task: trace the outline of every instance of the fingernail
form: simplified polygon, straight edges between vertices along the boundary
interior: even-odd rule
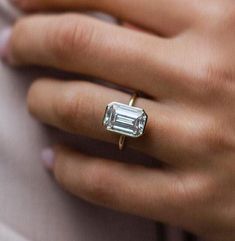
[[[5,59],[9,58],[8,57],[9,47],[9,41],[12,33],[12,29],[13,28],[9,27],[4,29],[0,32],[0,58]]]
[[[53,150],[54,149],[49,148],[45,148],[41,153],[41,159],[44,165],[48,170],[52,171],[54,166],[55,158],[55,154]]]

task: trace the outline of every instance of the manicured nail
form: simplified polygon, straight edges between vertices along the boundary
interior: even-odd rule
[[[52,171],[53,169],[54,164],[55,160],[55,154],[53,150],[54,149],[48,148],[44,149],[41,153],[41,159],[43,162],[43,163],[48,170]]]
[[[9,54],[8,51],[9,53],[9,41],[12,33],[12,29],[13,28],[9,27],[4,29],[0,32],[0,58],[5,59],[7,59]]]

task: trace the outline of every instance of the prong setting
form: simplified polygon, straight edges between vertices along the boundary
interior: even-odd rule
[[[106,107],[105,116],[104,114],[103,124],[106,128],[109,131],[114,132],[118,134],[134,138],[137,138],[143,135],[144,133],[148,117],[144,110],[140,108],[131,106],[116,102],[112,102]]]

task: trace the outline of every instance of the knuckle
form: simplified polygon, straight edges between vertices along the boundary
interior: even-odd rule
[[[194,148],[195,154],[200,156],[200,157],[204,158],[204,156],[208,154],[213,155],[217,155],[225,150],[227,150],[233,147],[232,139],[229,137],[228,132],[222,123],[221,122],[220,124],[218,120],[211,120],[211,117],[207,119],[205,118],[203,119],[200,127],[196,129],[196,134],[192,137],[193,141],[192,145],[198,148]]]
[[[202,134],[202,142],[209,152],[216,154],[230,147],[230,140],[229,142],[227,135],[224,133],[227,132],[222,130],[223,128],[219,126],[218,125],[218,124],[213,125],[215,126],[208,127],[206,131]]]
[[[174,186],[174,190],[176,199],[176,203],[181,206],[181,205],[185,207],[187,210],[187,208],[191,208],[193,206],[198,206],[204,203],[207,203],[211,201],[214,197],[215,192],[216,190],[216,186],[213,179],[206,176],[202,174],[197,174],[191,175],[192,174],[179,178],[178,178],[177,182],[175,182]]]
[[[175,194],[174,204],[177,209],[182,214],[192,218],[193,223],[189,224],[192,225],[197,226],[197,232],[204,234],[208,234],[209,230],[213,233],[213,228],[220,228],[225,226],[229,227],[228,223],[231,223],[231,209],[227,213],[228,209],[227,205],[225,209],[222,208],[218,211],[218,207],[223,200],[225,200],[223,190],[225,182],[219,177],[214,175],[210,175],[203,173],[197,173],[195,174],[187,174],[182,177],[177,177],[177,179],[173,186]],[[192,208],[193,206],[195,210],[199,210],[205,215],[199,216],[195,216],[195,212]],[[224,221],[215,223],[213,221],[213,217],[219,218]],[[205,222],[201,222],[206,219],[207,221],[205,226]],[[228,222],[225,224],[226,220]]]
[[[205,96],[206,96],[208,100],[210,99],[214,101],[216,101],[215,96],[220,97],[224,96],[224,94],[227,94],[231,92],[231,87],[233,84],[233,74],[231,70],[227,69],[226,65],[219,59],[218,60],[218,56],[212,56],[208,59],[213,59],[213,61],[209,60],[208,61],[208,62],[203,64],[203,66],[199,66],[198,71],[198,78],[196,78],[197,83],[199,84],[201,88],[200,89],[204,95]]]
[[[85,192],[85,196],[89,199],[97,203],[104,205],[109,205],[114,202],[114,193],[113,191],[115,187],[113,184],[114,181],[110,172],[110,170],[102,161],[98,161],[89,168],[89,175],[88,175],[84,178]]]
[[[210,29],[215,31],[218,32],[223,31],[228,28],[232,30],[234,29],[230,27],[234,26],[235,18],[235,12],[234,3],[231,1],[216,1],[213,3],[213,7],[211,7],[211,3],[209,1],[206,8],[204,8],[203,13],[202,24],[205,25],[205,18],[207,19],[206,24]]]
[[[94,98],[90,93],[91,93],[90,84],[85,82],[80,82],[76,84],[76,87],[74,87],[74,83],[71,83],[71,85],[67,86],[68,88],[64,90],[62,94],[58,95],[58,99],[55,100],[53,109],[55,114],[57,118],[63,125],[68,126],[73,126],[71,127],[77,126],[77,121],[81,118],[85,119],[90,118],[95,115],[96,111],[95,107]],[[79,124],[82,125],[82,123]]]
[[[201,146],[200,147],[201,151],[200,152],[202,155],[210,153],[210,155],[214,155],[216,156],[221,153],[225,151],[229,151],[234,150],[235,146],[234,133],[230,128],[231,124],[228,124],[230,120],[229,121],[224,117],[217,118],[213,115],[207,118],[204,117],[203,126],[199,132],[199,134],[196,145],[197,144]]]
[[[230,26],[230,23],[234,23],[235,19],[235,12],[234,3],[223,1],[225,2],[220,2],[216,11],[215,10],[214,18],[220,23],[223,28],[227,26]]]
[[[54,111],[57,118],[60,122],[66,125],[69,125],[73,123],[79,116],[79,112],[83,106],[83,105],[81,102],[82,98],[81,98],[76,90],[71,90],[73,91],[66,91],[59,97],[58,101],[55,101],[54,104]]]
[[[70,173],[71,170],[70,169],[67,162],[62,160],[61,161],[59,157],[57,157],[55,164],[54,172],[55,178],[60,185],[66,189],[70,189],[71,188]]]
[[[213,63],[213,62],[208,64],[206,67],[205,74],[205,79],[211,83],[213,81],[220,86],[217,87],[223,87],[220,85],[233,80],[233,78],[232,71],[227,70],[226,66],[221,59],[217,59],[217,62]],[[217,58],[213,56],[213,60]]]
[[[71,15],[65,15],[59,20],[52,30],[48,31],[47,38],[47,42],[50,49],[55,57],[59,59],[63,59],[68,60],[75,53],[80,54],[85,51],[89,48],[93,33],[93,29],[92,25],[87,25],[83,18],[84,17],[79,17]]]

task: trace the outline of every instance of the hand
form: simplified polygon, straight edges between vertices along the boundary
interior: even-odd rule
[[[17,0],[18,6],[25,10],[90,9],[104,11],[146,29],[150,30],[153,34],[136,31],[102,22],[80,14],[33,15],[22,19],[16,23],[2,53],[11,65],[34,65],[47,66],[97,77],[134,90],[141,90],[153,99],[139,98],[136,105],[146,110],[149,116],[149,120],[145,135],[139,139],[128,139],[128,146],[162,161],[165,165],[163,169],[157,169],[127,164],[86,155],[64,147],[57,147],[45,153],[44,158],[50,161],[51,167],[56,179],[65,189],[78,196],[94,203],[126,212],[139,215],[187,229],[209,240],[228,241],[235,239],[235,71],[235,13],[234,2],[230,0],[199,1],[167,0],[110,1],[72,0]],[[113,101],[127,103],[130,96],[123,92],[85,81],[64,81],[52,79],[38,79],[30,88],[28,98],[29,109],[37,118],[43,122],[70,132],[109,142],[117,143],[117,136],[109,133],[100,124],[107,104]]]

